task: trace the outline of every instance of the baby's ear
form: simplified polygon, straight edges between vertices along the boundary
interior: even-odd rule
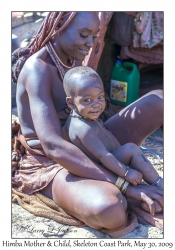
[[[70,97],[66,97],[66,101],[68,106],[72,109],[76,108],[75,107],[75,106],[71,97],[69,96]]]

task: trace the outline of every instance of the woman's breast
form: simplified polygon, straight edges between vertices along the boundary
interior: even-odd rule
[[[58,86],[56,86],[52,92],[52,96],[54,105],[57,113],[60,120],[64,120],[64,122],[65,124],[65,120],[68,118],[70,111],[69,113],[68,107],[66,101],[66,95],[62,87],[62,85],[58,90]]]

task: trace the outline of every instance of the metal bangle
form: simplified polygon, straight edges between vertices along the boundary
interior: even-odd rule
[[[126,171],[123,177],[125,179],[128,173],[130,168],[127,166],[126,169]]]
[[[130,182],[126,181],[125,182],[123,186],[121,191],[123,195],[124,193],[125,195],[125,193],[128,187],[129,183]]]
[[[125,181],[122,177],[118,177],[116,183],[115,181],[115,186],[120,190],[121,187]]]

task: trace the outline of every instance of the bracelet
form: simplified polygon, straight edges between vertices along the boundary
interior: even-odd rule
[[[126,169],[126,171],[123,177],[125,179],[127,175],[127,173],[128,173],[130,168],[127,166]]]
[[[115,186],[120,190],[121,187],[125,181],[123,178],[119,177],[118,176],[116,183],[115,181]]]
[[[128,187],[129,183],[130,182],[126,181],[125,182],[123,186],[121,191],[123,195],[124,193],[125,195],[125,193]]]
[[[160,181],[162,178],[163,177],[159,177],[159,179],[157,180],[158,181],[152,184],[153,186],[157,186],[157,185]]]

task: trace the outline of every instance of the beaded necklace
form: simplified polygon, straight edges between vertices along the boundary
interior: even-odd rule
[[[49,42],[45,44],[47,50],[55,65],[60,75],[62,81],[63,83],[64,74],[65,76],[65,71],[63,67],[64,66],[66,68],[72,68],[75,64],[75,60],[73,60],[72,65],[70,67],[66,65],[63,64],[56,53],[50,41]],[[69,114],[71,109],[67,106],[65,109],[65,111],[68,115]],[[69,60],[72,61],[72,60],[69,56]]]
[[[52,51],[53,52],[55,56],[61,64],[62,66],[69,69],[73,67],[74,67],[75,63],[75,58],[73,61],[71,57],[69,57],[69,59],[71,66],[68,66],[63,63],[58,56],[53,47],[50,41],[49,42],[49,46],[51,47]]]
[[[58,56],[53,47],[50,41],[46,44],[45,43],[46,48],[54,63],[60,75],[62,82],[65,74],[65,71],[63,67],[70,69],[71,68],[75,65],[75,60],[72,60],[71,56],[70,58],[69,56],[69,61],[73,64],[70,66],[68,66],[64,64],[63,63]]]
[[[84,117],[78,114],[74,111],[75,114],[73,114],[73,110],[71,110],[70,115],[71,117],[75,118],[79,118],[86,119]]]

